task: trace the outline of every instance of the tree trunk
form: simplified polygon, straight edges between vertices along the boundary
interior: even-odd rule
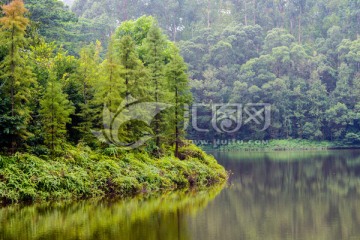
[[[254,0],[254,10],[253,15],[254,25],[256,25],[257,17],[256,18],[257,10],[257,2],[258,1]]]
[[[210,0],[208,0],[207,15],[207,25],[209,29],[211,27],[210,16],[210,12],[211,12],[210,8],[211,4],[210,5]]]
[[[173,33],[173,42],[176,42],[177,34],[177,27],[176,22],[174,19]]]
[[[15,54],[15,42],[14,44],[15,38],[15,29],[14,25],[12,29],[11,42],[11,61],[10,65],[11,71],[11,109],[12,117],[16,116],[15,115],[15,77],[15,60],[14,62]]]
[[[179,114],[178,107],[178,90],[176,87],[175,92],[175,157],[178,158],[179,156],[179,144],[180,140],[179,137],[178,114]]]
[[[11,84],[10,88],[11,100],[11,114],[13,118],[15,115],[15,71],[16,65],[14,60],[15,56],[15,42],[14,44],[15,38],[15,28],[14,25],[12,29],[11,40],[11,61],[10,65],[11,71]],[[17,144],[15,139],[12,135],[11,144],[11,153],[15,153],[17,147],[16,146]]]
[[[160,155],[160,147],[161,142],[160,135],[160,120],[161,122],[160,116],[158,113],[155,117],[155,126],[156,142],[156,146],[157,148],[155,154],[158,158]],[[158,103],[159,103],[159,79],[156,78],[159,76],[155,76],[155,102]],[[157,50],[155,46],[155,51],[154,55],[157,56]],[[157,105],[156,112],[159,112],[158,106]]]
[[[302,19],[302,11],[300,7],[300,12],[298,22],[298,41],[301,45],[302,37],[302,27],[301,23]]]
[[[244,18],[245,26],[249,25],[248,24],[247,15],[247,2],[246,1],[248,0],[244,0]]]
[[[122,20],[127,21],[128,19],[128,0],[124,0],[123,4],[124,16],[123,18],[125,18]]]

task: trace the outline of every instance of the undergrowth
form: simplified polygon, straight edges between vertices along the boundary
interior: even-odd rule
[[[19,153],[11,157],[0,156],[0,200],[2,204],[22,202],[31,202],[88,198],[108,196],[124,197],[131,196],[141,193],[148,193],[163,192],[191,188],[197,188],[202,189],[225,181],[227,176],[223,167],[219,165],[213,157],[206,154],[200,149],[191,144],[180,149],[182,161],[170,155],[159,159],[155,159],[144,152],[132,153],[116,153],[96,152],[87,147],[82,146],[74,147],[68,146],[60,156],[55,158],[41,157],[26,153]]]

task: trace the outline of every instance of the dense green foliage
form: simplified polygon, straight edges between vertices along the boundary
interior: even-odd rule
[[[118,24],[123,21],[137,18],[143,15],[151,15],[157,18],[161,26],[165,29],[172,40],[188,40],[192,38],[204,37],[205,31],[209,34],[216,32],[221,32],[230,24],[234,23],[246,26],[253,26],[258,25],[266,32],[275,28],[281,28],[288,29],[290,33],[294,35],[299,42],[315,41],[318,38],[326,38],[328,30],[334,26],[338,26],[342,28],[343,37],[354,39],[360,34],[359,29],[360,19],[359,2],[356,0],[345,0],[340,2],[335,0],[328,1],[324,0],[317,1],[315,0],[279,0],[275,1],[271,0],[201,0],[197,1],[185,0],[154,0],[150,1],[130,0],[75,0],[72,9],[75,14],[81,17],[107,22],[110,29],[115,29]]]
[[[65,146],[85,145],[96,151],[107,149],[115,154],[119,149],[108,144],[126,143],[130,145],[145,136],[154,137],[140,147],[139,151],[148,153],[157,158],[171,155],[181,158],[187,157],[180,150],[184,144],[184,107],[192,102],[191,91],[196,103],[212,104],[217,103],[270,103],[272,107],[272,120],[270,128],[262,132],[253,124],[245,124],[239,132],[231,134],[231,138],[244,140],[295,139],[333,141],[356,145],[360,143],[360,42],[359,38],[360,20],[359,2],[355,0],[335,1],[316,0],[289,1],[249,0],[157,1],[75,0],[70,11],[68,7],[58,0],[25,1],[25,8],[22,0],[3,1],[0,22],[0,137],[1,151],[5,156],[18,152],[28,152],[42,158],[49,155],[54,158],[64,158]],[[131,119],[121,126],[117,118],[120,114],[120,105],[136,100],[159,103],[171,103],[172,107],[168,109],[156,108],[159,112],[151,123]],[[192,139],[221,139],[230,137],[213,130],[200,134],[191,128],[188,133]],[[209,125],[212,116],[200,116],[197,120],[200,127]],[[118,127],[115,135],[111,129],[103,129],[104,125],[110,127]],[[138,115],[147,115],[145,107]],[[97,140],[94,133],[103,141]]]
[[[196,188],[202,189],[215,184],[223,183],[226,178],[224,168],[217,164],[216,160],[194,146],[181,147],[180,152],[186,157],[182,162],[170,155],[157,160],[145,152],[123,153],[110,148],[95,152],[85,146],[72,147],[68,145],[63,151],[64,156],[53,159],[45,157],[41,158],[28,154],[17,154],[11,157],[0,157],[0,197],[1,203],[24,201],[36,201],[64,199],[74,199],[109,196],[120,197],[132,196],[139,193],[149,193],[173,191],[181,189]]]
[[[360,20],[360,2],[355,0],[335,1],[316,0],[287,1],[251,0],[155,1],[76,0],[72,8],[78,16],[102,19],[107,17],[114,27],[117,22],[138,17],[144,14],[155,16],[170,38],[177,41],[185,60],[189,66],[192,90],[197,103],[259,103],[264,102],[272,104],[272,125],[266,132],[257,132],[255,126],[245,126],[235,137],[239,139],[256,139],[299,138],[313,140],[342,140],[348,143],[360,143],[360,124],[359,120],[360,100],[359,86],[360,46],[359,38]],[[213,131],[200,138],[228,138]],[[199,133],[190,131],[192,139],[199,139]],[[199,126],[207,126],[209,118],[204,118]]]
[[[94,148],[107,146],[96,139],[92,132],[94,130],[102,131],[103,124],[116,125],[117,129],[104,129],[105,140],[114,144],[135,142],[140,138],[142,133],[154,134],[154,142],[150,141],[141,148],[146,149],[151,148],[157,157],[167,153],[174,144],[177,157],[179,147],[184,139],[184,134],[179,130],[184,122],[181,108],[192,100],[188,85],[187,70],[178,49],[168,40],[152,17],[143,17],[136,21],[130,21],[122,24],[110,40],[104,60],[100,58],[102,49],[100,41],[84,46],[79,53],[79,57],[70,56],[67,51],[53,43],[49,44],[45,41],[52,38],[46,27],[42,28],[45,33],[45,40],[38,36],[38,42],[31,43],[31,35],[26,35],[26,29],[31,25],[25,15],[27,11],[22,1],[17,0],[3,6],[4,17],[0,19],[3,40],[4,58],[1,62],[1,85],[2,109],[1,139],[3,143],[1,149],[4,153],[24,150],[43,155],[47,148],[54,154],[61,155],[62,147],[68,140],[74,144],[84,143]],[[131,103],[134,97],[136,101],[144,101],[158,103],[172,103],[171,99],[175,99],[173,107],[156,115],[152,124],[147,126],[140,121],[129,121],[117,127],[117,117],[120,113],[123,102]],[[104,108],[110,112],[108,120],[104,114]],[[44,15],[39,21],[43,24],[47,22]],[[64,11],[62,3],[52,3],[63,8],[60,12]],[[53,30],[55,26],[47,26]]]
[[[25,31],[29,23],[28,19],[24,17],[26,10],[21,1],[15,1],[10,5],[6,5],[2,8],[5,15],[0,19],[1,28],[0,33],[2,41],[1,42],[2,46],[7,52],[0,64],[1,91],[0,96],[1,101],[8,104],[1,109],[3,112],[2,117],[4,122],[1,126],[3,135],[2,138],[6,137],[8,142],[3,138],[3,148],[6,148],[13,152],[16,150],[19,141],[26,138],[29,134],[26,128],[30,118],[30,110],[28,105],[31,95],[31,86],[34,82],[33,75],[28,63],[28,54],[21,50],[26,44]]]
[[[227,103],[272,103],[272,120],[271,127],[265,132],[257,132],[252,125],[244,126],[241,132],[235,137],[243,139],[253,139],[300,138],[312,140],[347,140],[351,137],[355,137],[355,144],[359,136],[359,106],[360,101],[359,88],[359,40],[341,39],[341,32],[339,27],[333,27],[329,30],[327,39],[317,40],[313,45],[296,42],[295,38],[284,29],[276,28],[263,35],[260,26],[230,26],[220,34],[211,36],[213,42],[210,44],[200,38],[194,42],[188,41],[181,43],[185,59],[192,64],[191,69],[193,91],[197,100],[206,103],[214,102]],[[206,62],[197,63],[200,55],[192,55],[193,48],[202,49],[208,45],[212,45],[211,49],[200,52]]]
[[[43,124],[43,128],[45,135],[44,143],[48,145],[53,152],[55,150],[55,146],[59,146],[62,141],[66,140],[66,124],[70,123],[71,121],[70,115],[74,112],[74,108],[71,103],[67,98],[67,95],[62,92],[62,87],[60,82],[56,81],[54,77],[50,75],[50,78],[42,100],[40,102],[41,109],[40,109],[39,113],[42,119]]]
[[[184,132],[180,130],[184,124],[182,110],[191,100],[186,67],[177,47],[169,41],[152,17],[144,17],[138,20],[123,23],[110,39],[105,52],[100,41],[83,45],[78,52],[79,34],[75,38],[69,37],[78,20],[61,2],[48,0],[40,1],[26,1],[27,10],[22,0],[15,0],[1,6],[3,15],[0,19],[0,105],[0,167],[0,201],[8,202],[79,198],[101,196],[110,194],[124,196],[144,192],[163,191],[194,187],[203,187],[222,182],[226,179],[225,171],[216,161],[197,148],[186,144]],[[156,106],[154,120],[147,116],[146,122],[142,119],[151,109],[130,110],[133,105],[150,106],[150,103],[169,103],[166,108]],[[138,29],[130,26],[143,26]],[[73,38],[74,44],[68,44]]]

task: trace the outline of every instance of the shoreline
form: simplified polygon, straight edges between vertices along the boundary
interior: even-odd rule
[[[313,151],[336,150],[353,150],[360,149],[360,145],[356,144],[351,145],[341,142],[319,141],[314,141],[295,139],[290,140],[280,140],[258,141],[252,141],[248,143],[231,143],[216,147],[207,145],[208,146],[198,146],[207,151],[230,152],[273,152],[296,151]]]
[[[52,160],[42,158],[26,153],[10,157],[0,156],[0,206],[6,206],[20,203],[28,204],[59,201],[72,201],[101,198],[109,199],[116,198],[120,199],[133,198],[142,194],[147,195],[160,195],[165,193],[181,191],[201,191],[227,182],[228,174],[222,166],[218,164],[215,158],[192,144],[181,149],[185,160],[179,160],[172,156],[155,159],[144,153],[128,153],[117,156],[106,156],[92,151],[87,148],[73,147],[67,150],[62,157]]]

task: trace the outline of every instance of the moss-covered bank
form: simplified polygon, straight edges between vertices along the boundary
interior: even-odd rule
[[[51,201],[55,200],[78,199],[107,196],[125,197],[143,193],[157,193],[189,188],[197,188],[201,189],[224,182],[227,177],[225,169],[217,163],[215,159],[193,145],[189,145],[180,149],[184,160],[177,159],[171,155],[160,159],[154,159],[144,152],[134,153],[124,153],[107,156],[99,152],[95,152],[86,147],[69,147],[62,156],[52,160],[35,156],[30,154],[17,154],[11,157],[0,157],[0,196],[1,204],[20,202]]]

